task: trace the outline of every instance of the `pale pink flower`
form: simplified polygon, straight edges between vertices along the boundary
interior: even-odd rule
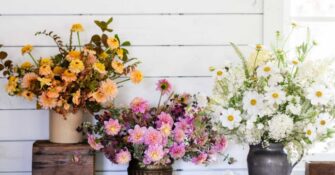
[[[95,150],[99,150],[103,148],[105,147],[100,143],[97,143],[96,140],[95,136],[91,134],[88,134],[88,142],[91,147]]]
[[[131,159],[131,155],[129,151],[126,149],[127,150],[122,150],[116,154],[115,160],[117,164],[125,164],[129,163]]]
[[[226,137],[222,136],[224,137],[219,138],[221,139],[216,140],[215,144],[213,148],[215,152],[221,152],[225,151],[228,145],[228,141],[227,141]]]
[[[46,92],[43,92],[41,96],[40,95],[38,101],[41,106],[45,109],[52,109],[56,107],[57,105],[57,100],[56,98],[52,98],[48,97]]]
[[[26,73],[23,78],[22,81],[22,85],[21,83],[22,88],[29,88],[31,85],[33,81],[37,81],[38,77],[38,75],[34,73]]]
[[[185,146],[184,144],[180,144],[178,145],[177,143],[173,143],[175,144],[170,148],[170,153],[171,157],[175,159],[179,159],[183,157],[185,154]]]
[[[141,127],[138,125],[136,125],[134,129],[132,129],[128,130],[129,136],[128,140],[130,141],[128,142],[131,142],[135,144],[142,144],[144,141],[144,136],[146,132],[147,129],[145,127]]]
[[[145,163],[157,162],[157,161],[161,160],[164,156],[163,146],[161,145],[150,145],[146,151],[145,152],[145,159],[146,159]]]
[[[118,120],[110,119],[108,120],[110,121],[105,121],[104,124],[104,128],[107,134],[112,136],[116,135],[120,132],[121,128],[121,125],[120,125]]]
[[[196,157],[192,158],[192,162],[197,165],[204,163],[207,159],[208,155],[205,153],[201,153]]]
[[[185,135],[184,131],[182,129],[176,128],[174,131],[174,140],[178,143],[180,143],[184,141]]]
[[[130,105],[133,112],[136,113],[145,113],[145,111],[149,108],[149,104],[148,101],[144,100],[143,98],[137,97],[133,99]]]
[[[170,114],[163,112],[162,112],[157,116],[158,120],[157,122],[156,120],[156,123],[157,127],[161,127],[161,126],[163,123],[168,124],[171,126],[172,126],[174,122],[173,119]]]
[[[169,80],[163,79],[161,80],[159,80],[157,84],[155,85],[157,85],[156,90],[160,91],[162,95],[166,94],[170,93],[170,92],[172,88],[171,84],[167,81]]]
[[[164,123],[163,123],[159,129],[164,137],[168,137],[171,133],[172,127],[170,124]]]
[[[144,143],[147,145],[155,145],[162,144],[163,137],[160,131],[155,130],[155,129],[151,127],[146,131],[144,139]]]

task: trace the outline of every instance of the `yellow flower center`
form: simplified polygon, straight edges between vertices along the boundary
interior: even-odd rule
[[[217,71],[216,75],[217,73],[217,76],[222,76],[223,74],[223,72],[221,71]]]
[[[321,120],[320,123],[320,125],[324,126],[326,123],[326,121],[325,120]]]
[[[315,95],[320,98],[320,97],[324,96],[323,95],[322,91],[316,91]]]
[[[295,66],[296,65],[299,63],[297,60],[293,60],[292,62]]]
[[[307,135],[311,135],[312,133],[312,131],[311,130],[307,130],[306,133]]]
[[[272,96],[275,100],[276,99],[279,97],[279,94],[277,93],[273,93]]]
[[[263,70],[265,71],[263,72],[270,72],[271,71],[271,67],[267,66],[266,67],[265,66]]]
[[[233,120],[234,122],[234,116],[232,115],[228,115],[228,118],[227,116],[228,121],[232,122]]]
[[[257,104],[257,100],[255,99],[251,99],[250,102],[251,105],[254,106]]]

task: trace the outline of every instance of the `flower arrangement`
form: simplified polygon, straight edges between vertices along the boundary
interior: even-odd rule
[[[93,126],[90,122],[83,125],[88,130],[88,142],[93,149],[102,151],[108,159],[117,164],[125,164],[132,160],[140,162],[141,166],[152,165],[169,165],[175,160],[181,160],[191,161],[196,164],[205,164],[213,160],[218,153],[222,154],[227,146],[227,140],[223,135],[212,129],[212,122],[205,110],[207,102],[207,98],[200,95],[181,94],[181,95],[171,93],[171,84],[165,79],[157,82],[157,90],[161,92],[160,101],[164,95],[169,97],[162,105],[158,104],[158,107],[151,107],[147,101],[139,97],[133,99],[129,107],[115,108],[96,116],[97,121]]]
[[[74,112],[81,108],[86,109],[91,112],[99,111],[105,104],[113,100],[118,93],[118,90],[121,84],[129,80],[136,84],[140,82],[143,78],[142,74],[137,68],[139,61],[134,58],[128,58],[128,51],[124,46],[130,46],[130,41],[121,42],[117,34],[111,36],[107,35],[113,31],[109,26],[113,19],[111,18],[107,21],[94,21],[102,31],[101,35],[96,34],[92,36],[89,43],[81,45],[80,34],[84,29],[81,24],[73,24],[70,33],[69,45],[65,45],[58,35],[47,31],[37,32],[36,35],[44,35],[52,38],[58,47],[59,53],[53,56],[37,58],[32,54],[34,49],[32,45],[25,45],[21,50],[23,55],[28,55],[32,60],[32,62],[27,61],[19,65],[13,65],[11,60],[6,67],[1,67],[4,71],[4,75],[8,76],[8,82],[6,89],[9,95],[14,95],[21,96],[28,100],[32,100],[37,98],[37,104],[38,108],[51,109],[59,113],[64,114],[70,112]],[[77,38],[78,46],[73,44],[74,34]]]
[[[276,34],[277,40],[271,51],[258,44],[247,60],[236,45],[232,44],[238,55],[242,60],[240,64],[232,64],[228,63],[221,68],[211,68],[215,78],[215,85],[212,98],[211,108],[214,112],[216,126],[225,133],[230,139],[234,139],[242,143],[253,145],[261,144],[266,147],[269,143],[283,143],[286,147],[291,158],[298,155],[303,155],[305,150],[312,144],[318,141],[323,141],[327,138],[331,137],[334,132],[334,127],[333,123],[335,114],[334,101],[334,83],[333,81],[334,73],[331,66],[333,62],[328,60],[322,61],[309,60],[308,55],[310,51],[317,43],[310,40],[308,31],[308,39],[300,45],[290,52],[284,50],[287,41],[289,37],[283,37],[279,32]],[[297,26],[294,25],[292,31]]]

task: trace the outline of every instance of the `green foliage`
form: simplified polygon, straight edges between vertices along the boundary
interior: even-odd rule
[[[95,20],[94,22],[102,31],[103,32],[108,31],[106,32],[110,32],[114,31],[110,28],[109,27],[110,24],[112,23],[113,19],[112,17],[110,18],[106,21],[101,21]]]
[[[235,44],[231,42],[230,45],[231,43],[231,45],[234,49],[237,54],[241,60],[243,65],[244,70],[246,78],[249,78],[250,76],[250,75],[247,65],[246,60],[244,56],[240,50]]]

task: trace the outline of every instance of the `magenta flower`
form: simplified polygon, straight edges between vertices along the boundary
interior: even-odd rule
[[[160,131],[155,130],[154,128],[150,127],[146,132],[144,138],[144,143],[147,145],[157,145],[162,144],[163,137]]]
[[[156,85],[157,85],[157,86],[156,90],[160,91],[162,95],[170,93],[171,89],[172,89],[172,85],[168,82],[169,81],[165,79],[161,79],[161,81],[160,79]]]
[[[95,150],[99,150],[105,147],[100,143],[97,143],[96,140],[95,136],[91,134],[86,135],[88,136],[88,142],[91,147]]]
[[[130,129],[128,130],[129,136],[128,141],[135,144],[142,144],[144,141],[144,136],[147,130],[148,129],[144,127],[140,127],[139,125],[136,125],[134,129]]]
[[[117,164],[125,164],[129,163],[130,159],[131,161],[131,156],[130,152],[126,149],[124,150],[122,150],[116,154],[115,160]]]
[[[157,122],[156,120],[156,123],[157,127],[161,127],[161,126],[163,123],[168,124],[171,126],[173,126],[173,122],[174,123],[173,119],[170,114],[163,112],[162,112],[157,116],[158,120]]]
[[[196,157],[192,158],[192,162],[197,165],[201,164],[205,162],[208,156],[206,153],[201,153]]]
[[[222,136],[224,137],[219,138],[221,139],[216,140],[215,144],[213,148],[215,152],[221,152],[225,151],[228,145],[228,141],[227,141],[226,137]]]
[[[107,134],[112,136],[116,135],[120,132],[121,128],[121,126],[118,121],[119,120],[109,119],[109,121],[104,121],[104,128]]]
[[[174,133],[174,140],[178,143],[180,143],[184,141],[185,135],[184,131],[182,129],[176,128],[173,133]]]
[[[146,159],[145,163],[148,164],[150,164],[152,162],[156,162],[162,159],[164,155],[163,146],[161,145],[150,145],[146,151],[145,152],[145,161]]]
[[[170,149],[170,153],[171,157],[175,159],[179,159],[183,157],[185,154],[185,145],[183,144],[177,145],[179,144],[175,143],[174,144]]]
[[[149,104],[148,101],[144,100],[143,98],[137,97],[133,99],[130,105],[133,112],[136,113],[145,113],[145,111],[149,108]]]

